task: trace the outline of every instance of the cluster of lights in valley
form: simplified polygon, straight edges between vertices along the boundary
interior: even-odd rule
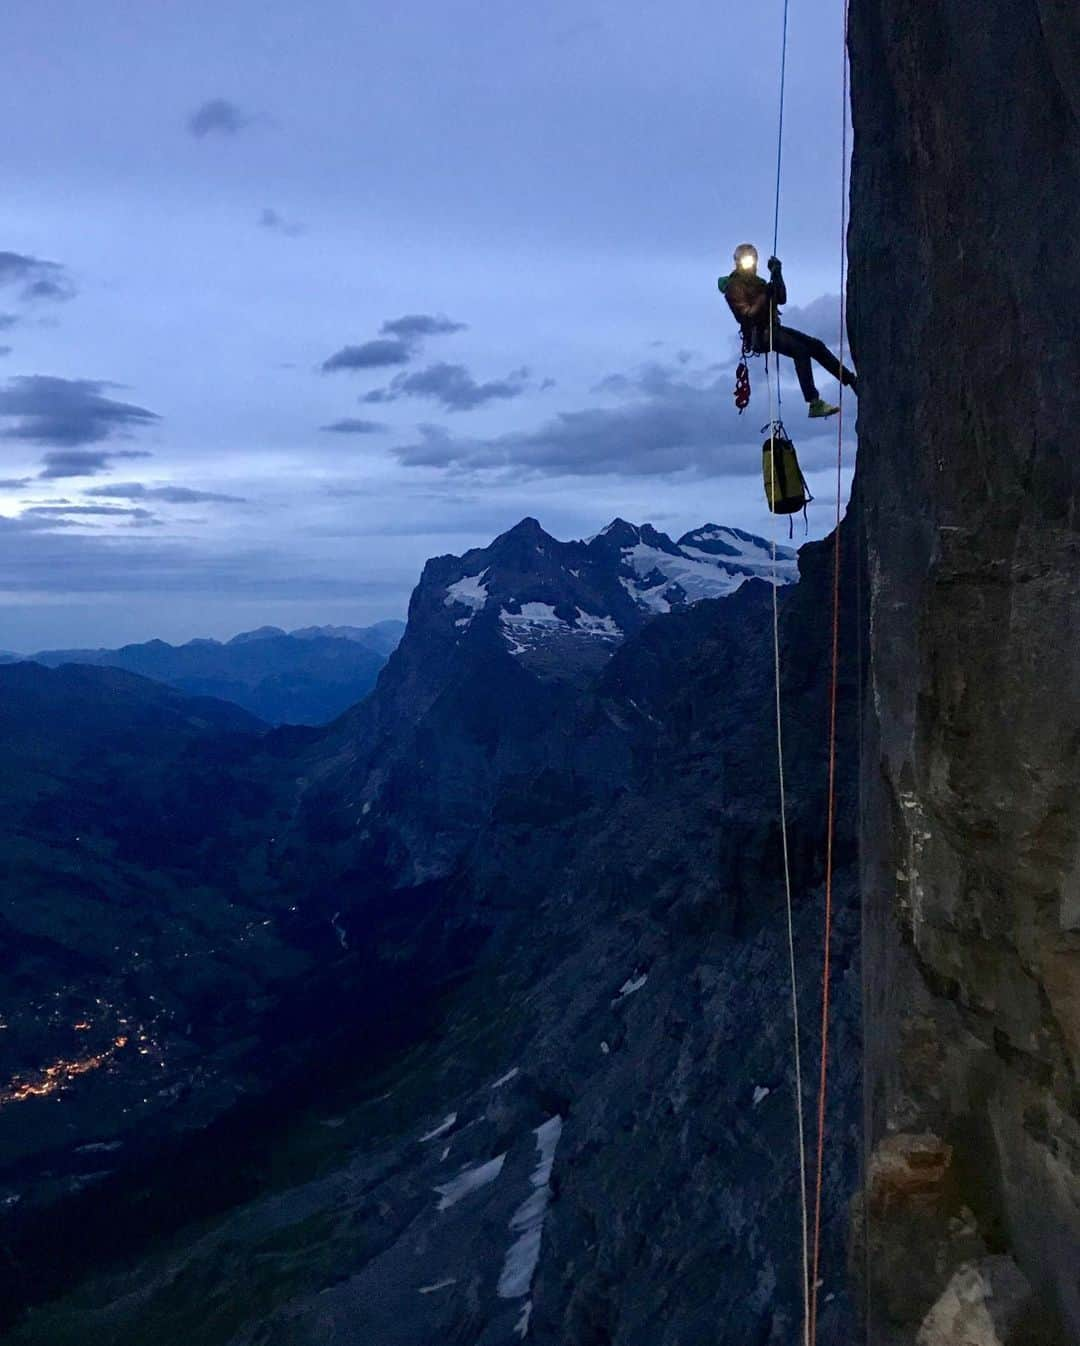
[[[84,1055],[62,1057],[34,1070],[17,1074],[0,1087],[0,1108],[16,1103],[38,1098],[62,1095],[76,1080],[107,1065],[129,1044],[136,1046],[139,1056],[157,1055],[159,1064],[163,1068],[165,1063],[151,1038],[143,1027],[128,1029],[128,1019],[119,1019],[121,1028],[109,1042],[98,1050]],[[75,1032],[91,1032],[94,1026],[89,1019],[81,1019],[70,1025]],[[0,1020],[0,1029],[7,1029],[10,1025]]]

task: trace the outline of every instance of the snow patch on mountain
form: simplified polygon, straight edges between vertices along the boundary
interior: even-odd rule
[[[544,1223],[551,1196],[550,1180],[556,1152],[563,1129],[563,1118],[556,1114],[534,1130],[539,1160],[529,1180],[533,1190],[512,1216],[509,1228],[520,1235],[507,1252],[497,1288],[499,1298],[520,1298],[529,1293],[539,1258]],[[525,1315],[526,1329],[529,1320]]]
[[[734,562],[772,562],[772,543],[758,536],[739,529],[710,524],[683,535],[679,540],[679,547],[686,551],[699,550],[713,556],[725,556]],[[793,561],[796,554],[792,549],[777,545],[777,560]]]
[[[556,615],[553,605],[540,602],[529,602],[521,605],[519,613],[511,613],[503,610],[501,618],[505,623],[526,625],[559,623],[560,619]]]
[[[500,613],[500,623],[510,653],[515,656],[525,654],[552,629],[556,629],[564,625],[556,615],[553,605],[537,602],[530,602],[520,606],[520,611],[514,612],[502,609]]]
[[[422,1295],[429,1295],[447,1288],[456,1284],[457,1280],[453,1277],[449,1277],[425,1286],[418,1287],[418,1293]]]
[[[501,1173],[506,1157],[504,1153],[484,1164],[466,1170],[448,1183],[438,1186],[434,1189],[441,1198],[437,1209],[443,1213],[471,1194],[495,1181]]]
[[[577,607],[575,625],[579,632],[600,637],[612,637],[620,640],[623,635],[622,629],[611,616],[601,616],[585,612]]]
[[[486,583],[487,569],[474,576],[466,576],[447,587],[446,606],[451,606],[457,602],[476,610],[483,609],[488,597]]]
[[[645,609],[651,614],[664,614],[672,611],[672,602],[666,595],[672,587],[667,579],[663,579],[659,584],[644,588],[639,587],[640,581],[621,576],[619,582],[636,604]]]
[[[648,973],[642,973],[641,975],[628,979],[621,987],[617,995],[612,1001],[612,1005],[616,1005],[643,988],[648,980]]]
[[[621,549],[624,567],[633,572],[633,578],[623,576],[622,583],[629,595],[652,612],[666,612],[675,607],[730,595],[750,577],[774,581],[773,557],[768,543],[749,535],[739,536],[735,531],[711,527],[687,535],[672,549],[642,541]],[[780,584],[793,583],[798,577],[795,553],[788,548],[778,548],[775,566],[775,581]],[[728,539],[736,537],[739,545],[735,546]]]
[[[453,1128],[457,1121],[458,1115],[456,1111],[450,1113],[443,1122],[427,1133],[420,1137],[420,1142],[425,1143],[438,1138],[446,1133]]]
[[[576,616],[572,622],[559,617],[553,605],[540,602],[528,602],[520,605],[520,611],[501,610],[499,619],[505,641],[511,654],[517,656],[528,653],[556,633],[572,636],[620,641],[623,635],[622,630],[610,616],[585,613],[579,608],[575,609]]]

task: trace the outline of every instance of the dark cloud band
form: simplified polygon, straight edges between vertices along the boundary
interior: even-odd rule
[[[405,397],[418,397],[433,400],[449,411],[471,410],[495,400],[507,400],[520,396],[528,387],[528,370],[524,368],[512,372],[502,379],[478,383],[463,365],[439,363],[417,372],[397,376],[388,387],[370,392],[360,400],[372,404],[393,402]]]
[[[407,314],[398,318],[384,321],[380,329],[381,334],[394,336],[410,341],[418,341],[424,337],[454,333],[466,330],[467,324],[454,321],[443,315]]]
[[[104,484],[100,486],[87,488],[83,493],[88,496],[133,500],[150,500],[178,504],[207,503],[246,503],[245,498],[229,494],[214,492],[179,486],[148,487],[141,483],[133,482]]]
[[[25,303],[44,302],[64,302],[74,297],[76,288],[66,268],[58,263],[10,251],[0,251],[0,287],[17,287],[18,298]],[[0,329],[12,326],[19,320],[16,314],[0,313]]]
[[[407,363],[412,356],[412,346],[407,342],[397,338],[373,339],[357,346],[350,345],[344,346],[324,361],[321,367],[323,372],[350,371],[390,367]]]
[[[340,434],[369,435],[381,432],[387,428],[384,423],[360,418],[344,418],[319,427],[324,431]]]
[[[134,404],[118,401],[105,395],[105,390],[118,385],[102,381],[81,379],[73,380],[44,375],[14,376],[0,391],[0,419],[15,422],[0,431],[0,437],[59,447],[71,447],[98,442],[156,422],[160,419],[154,412]]]
[[[298,222],[288,220],[273,208],[266,207],[261,211],[258,221],[259,227],[289,237],[297,237],[305,233],[305,226]]]
[[[652,476],[688,473],[712,477],[753,475],[761,469],[756,426],[736,416],[732,404],[732,373],[709,370],[694,373],[684,368],[652,364],[634,373],[603,381],[603,390],[620,394],[622,405],[561,412],[535,429],[507,433],[490,438],[455,436],[438,426],[420,426],[420,440],[392,450],[402,464],[461,473],[513,473],[540,476]],[[832,442],[833,432],[826,421],[815,421],[794,430],[807,471],[818,465],[815,450]]]
[[[190,116],[187,124],[189,133],[198,139],[213,134],[235,135],[250,124],[250,118],[241,112],[237,105],[222,97],[208,100],[199,106]]]
[[[329,357],[321,366],[324,372],[373,369],[405,364],[418,353],[427,337],[454,333],[465,329],[465,324],[454,321],[442,315],[408,314],[382,322],[379,337],[358,345],[347,345]]]
[[[146,520],[153,517],[150,511],[139,507],[129,507],[106,505],[66,504],[30,506],[22,511],[22,517],[31,516],[39,516],[43,517],[82,516],[130,517]]]
[[[107,451],[73,449],[52,451],[45,454],[42,463],[42,468],[38,475],[42,479],[58,479],[97,475],[110,469],[115,459],[137,459],[151,456],[148,452],[131,450]]]

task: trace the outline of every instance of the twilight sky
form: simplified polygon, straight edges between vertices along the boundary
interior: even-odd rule
[[[8,0],[0,58],[4,199],[0,214],[0,650],[228,635],[258,624],[357,623],[401,615],[425,557],[482,544],[529,513],[560,538],[592,534],[616,515],[678,533],[709,520],[771,534],[760,485],[760,426],[768,419],[763,367],[753,364],[754,403],[740,420],[732,403],[735,327],[714,283],[738,241],[771,244],[780,1],[677,0],[628,6],[615,0],[549,0],[539,5],[456,0],[148,3],[144,0]],[[785,318],[838,344],[841,5],[792,6],[781,244],[791,301]],[[784,407],[814,492],[810,535],[828,532],[834,508],[835,422],[809,423],[792,379]]]

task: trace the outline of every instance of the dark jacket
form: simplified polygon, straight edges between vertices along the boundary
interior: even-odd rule
[[[787,302],[787,291],[779,268],[768,283],[758,275],[737,271],[718,280],[718,285],[739,324],[745,338],[752,342],[755,334],[768,333],[771,303],[774,325],[778,326],[780,322],[778,306]]]

